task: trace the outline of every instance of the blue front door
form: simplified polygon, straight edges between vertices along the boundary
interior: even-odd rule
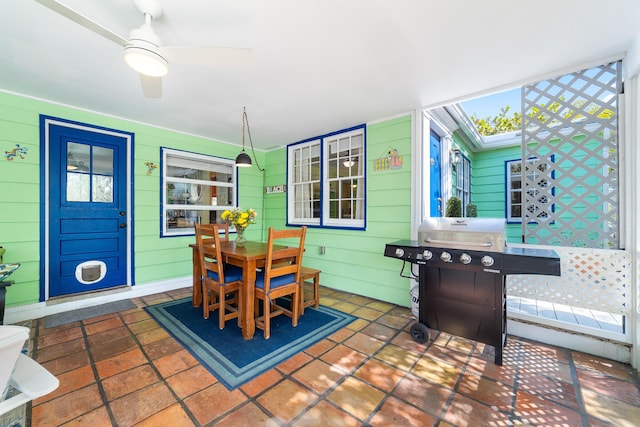
[[[49,297],[99,290],[127,284],[127,229],[129,216],[127,212],[127,139],[117,134],[79,126],[51,125],[49,129],[49,246]]]
[[[430,217],[441,217],[443,212],[441,190],[441,141],[439,136],[431,130],[430,135],[430,197]]]

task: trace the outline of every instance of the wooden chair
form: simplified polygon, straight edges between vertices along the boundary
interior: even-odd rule
[[[202,275],[201,278],[203,302],[203,316],[207,320],[210,311],[219,309],[219,325],[220,329],[224,328],[226,320],[237,318],[240,327],[240,315],[242,308],[241,293],[242,281],[242,269],[234,266],[223,264],[220,246],[220,224],[196,224],[195,229]],[[232,295],[231,299],[226,297]]]
[[[306,234],[306,225],[298,229],[275,230],[273,226],[269,228],[267,254],[264,269],[257,275],[255,287],[256,302],[255,306],[256,326],[264,331],[264,338],[269,339],[271,318],[283,314],[291,317],[293,327],[297,326],[298,322],[300,306],[301,276],[301,266],[304,249],[304,242]],[[277,299],[287,295],[291,298],[289,309],[276,303]],[[259,316],[259,301],[263,301],[263,315]],[[287,245],[286,249],[274,249],[274,245]],[[297,240],[297,246],[291,245],[291,240]],[[280,241],[284,239],[291,239],[285,242]]]
[[[220,241],[228,241],[229,239],[229,224],[225,222],[220,224],[214,224],[217,225],[220,239]]]
[[[217,225],[218,229],[218,233],[220,237],[220,241],[229,241],[229,227],[228,223],[223,223],[221,224],[200,224],[203,226],[208,227],[212,225]],[[194,306],[200,306],[195,303],[196,299],[196,295],[200,293],[202,286],[202,276],[194,278],[193,284],[192,297],[192,301],[194,301]],[[204,235],[203,240],[204,244],[215,244],[215,240],[211,237],[206,237],[209,235]],[[198,263],[198,268],[200,268],[199,260],[195,259],[196,257],[194,253],[194,261]],[[194,268],[194,276],[197,274]],[[200,289],[196,290],[196,285]],[[207,230],[210,232],[212,230]]]
[[[304,309],[312,305],[317,309],[319,305],[319,278],[321,270],[303,266],[301,268],[301,276],[300,303],[301,301],[300,314],[303,315],[304,313]],[[311,299],[305,300],[305,291],[304,286],[310,279],[313,287],[313,298]]]

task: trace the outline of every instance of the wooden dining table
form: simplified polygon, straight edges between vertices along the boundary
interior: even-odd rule
[[[256,268],[264,267],[266,259],[268,244],[266,243],[254,241],[247,241],[239,247],[234,240],[220,241],[221,252],[223,258],[227,263],[243,268],[243,283],[240,294],[243,304],[243,308],[240,318],[240,325],[242,329],[242,334],[245,339],[252,339],[255,332],[254,305],[255,293]],[[201,272],[198,246],[195,244],[190,244],[192,251],[193,277],[193,285],[192,300],[194,307],[199,307],[203,302],[202,287],[200,282]],[[286,246],[274,245],[274,250],[287,248]]]

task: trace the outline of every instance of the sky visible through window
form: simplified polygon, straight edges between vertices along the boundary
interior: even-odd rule
[[[460,103],[469,117],[474,116],[477,118],[485,118],[489,116],[494,117],[498,115],[501,109],[507,106],[510,106],[510,113],[519,112],[521,107],[521,99],[520,101],[521,92],[521,88],[514,89],[466,101]]]

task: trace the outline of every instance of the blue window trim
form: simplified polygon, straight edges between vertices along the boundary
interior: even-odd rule
[[[365,123],[355,126],[298,141],[290,144],[286,146],[286,181],[289,190],[289,179],[290,163],[289,148],[297,145],[304,144],[315,141],[319,141],[320,147],[320,211],[319,224],[305,223],[298,222],[291,223],[289,217],[289,204],[291,201],[289,197],[294,195],[289,191],[287,191],[286,200],[286,225],[293,227],[300,227],[304,225],[310,228],[341,229],[344,230],[366,230],[367,220],[367,162],[366,156],[367,150],[367,129]],[[352,226],[328,225],[324,223],[324,196],[326,172],[324,167],[325,151],[325,139],[329,138],[333,136],[358,130],[362,130],[363,134],[363,145],[364,179],[364,197],[363,202],[365,206],[363,216],[363,226],[360,227]]]
[[[213,155],[168,147],[164,146],[160,146],[160,163],[159,167],[160,171],[159,202],[159,216],[160,220],[159,225],[159,232],[160,238],[170,238],[190,236],[195,236],[195,231],[181,234],[164,234],[164,207],[163,203],[164,187],[164,151],[167,150],[200,156],[206,156],[215,159],[221,159],[229,161],[234,159],[232,159]],[[239,179],[238,168],[234,166],[235,182],[235,194],[234,207],[238,207],[239,193]]]
[[[505,160],[504,163],[505,189],[505,203],[504,207],[505,217],[507,224],[522,224],[522,218],[517,220],[513,219],[510,219],[509,213],[510,201],[509,203],[510,193],[510,181],[509,164],[515,162],[520,162],[522,165],[522,158],[513,158],[515,159]],[[549,157],[552,163],[555,163],[555,155],[551,154]],[[551,195],[555,197],[555,187],[551,187]],[[551,212],[555,214],[555,202],[551,206]],[[555,171],[551,171],[551,179],[555,178]],[[538,157],[530,157],[526,160],[534,160]],[[522,207],[524,204],[524,198],[522,195],[521,202]],[[529,221],[530,224],[535,224],[535,221]],[[521,195],[523,191],[522,184],[521,186]],[[551,223],[554,223],[553,218]]]

